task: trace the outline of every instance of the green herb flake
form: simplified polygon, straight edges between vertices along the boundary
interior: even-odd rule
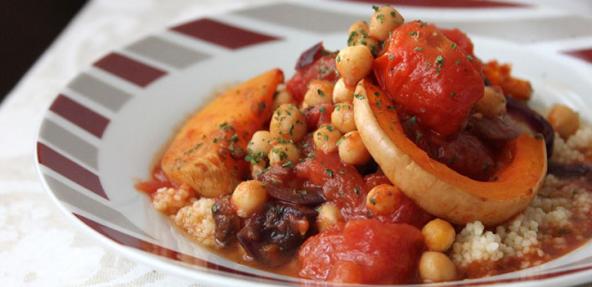
[[[370,197],[369,200],[369,201],[372,205],[376,205],[376,203],[377,203],[375,198],[374,197]]]
[[[467,55],[467,60],[471,62],[473,61],[473,57],[471,55]]]
[[[292,168],[294,165],[292,161],[289,160],[287,161],[281,165],[284,168]]]
[[[330,132],[334,131],[334,127],[330,125],[328,125],[326,126],[327,130],[329,130]]]
[[[319,112],[324,114],[326,112],[326,108],[324,107],[320,107],[319,110]]]
[[[326,168],[325,170],[325,174],[330,177],[332,178],[334,175],[334,171],[330,169]]]
[[[385,15],[383,14],[378,14],[377,13],[376,18],[381,24],[384,23],[385,17]]]
[[[415,46],[414,51],[419,52],[423,51],[425,49],[422,47],[416,47]]]
[[[239,139],[238,135],[236,133],[234,134],[230,137],[230,141],[233,142],[237,142]]]
[[[451,46],[452,49],[456,49],[457,48],[457,44],[456,43],[452,43]]]
[[[325,94],[321,89],[317,89],[317,94],[322,97],[326,96],[325,95]]]
[[[366,98],[362,95],[358,94],[354,94],[354,97],[357,99],[362,100]]]
[[[414,37],[418,36],[418,32],[416,31],[411,31],[410,33],[409,31],[409,36]]]
[[[219,128],[225,131],[231,130],[234,128],[231,125],[226,122],[223,122],[223,123],[219,125]]]
[[[395,57],[394,56],[394,55],[389,53],[388,55],[388,59],[389,61],[393,61]]]
[[[375,92],[374,95],[376,97],[380,97],[381,94],[379,92]]]
[[[372,8],[376,13],[379,9],[380,8],[376,5],[372,5]]]
[[[357,34],[359,34],[355,31],[352,31],[349,35],[347,40],[348,46],[353,46],[351,45],[355,44],[355,40],[357,39]]]
[[[436,70],[438,73],[439,74],[444,64],[444,57],[442,55],[438,55],[435,60]]]
[[[392,105],[388,105],[387,108],[387,109],[392,111],[396,110],[396,106]]]

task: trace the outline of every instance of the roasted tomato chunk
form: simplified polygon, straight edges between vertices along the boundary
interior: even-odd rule
[[[374,61],[374,73],[381,88],[399,105],[411,114],[416,116],[419,123],[429,128],[443,136],[449,136],[457,133],[463,128],[473,105],[483,96],[484,84],[480,73],[471,62],[476,60],[443,34],[436,26],[419,21],[415,21],[403,25],[394,30],[388,41],[385,52]]]
[[[423,237],[418,229],[410,225],[382,223],[376,220],[369,220],[354,220],[347,223],[343,227],[330,230],[309,238],[303,245],[299,251],[298,258],[301,265],[300,276],[311,279],[346,283],[379,284],[408,283],[416,277],[416,269],[420,255],[424,248]]]

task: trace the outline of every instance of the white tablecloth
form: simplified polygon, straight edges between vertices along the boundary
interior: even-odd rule
[[[0,108],[0,286],[202,286],[197,282],[193,282],[156,271],[149,267],[137,264],[106,249],[70,224],[53,203],[39,182],[34,166],[34,146],[37,132],[42,116],[53,98],[70,79],[105,53],[167,26],[208,13],[266,1],[264,0],[96,0],[89,3],[11,93]],[[570,9],[577,13],[589,14],[592,10],[589,0],[579,1],[546,1],[541,1],[561,9]]]
[[[53,98],[74,76],[101,56],[134,40],[173,24],[205,14],[262,2],[247,0],[96,0],[90,2],[75,18],[63,33],[44,54],[10,94],[0,108],[0,286],[203,286],[198,283],[156,271],[149,267],[137,264],[105,248],[69,223],[42,188],[34,167],[34,147],[37,131],[44,113]]]

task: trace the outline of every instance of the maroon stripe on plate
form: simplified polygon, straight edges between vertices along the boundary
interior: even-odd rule
[[[564,51],[565,54],[581,59],[589,63],[592,63],[592,48],[587,48],[589,49],[582,49],[576,50]]]
[[[248,46],[275,40],[279,38],[244,29],[245,28],[233,26],[223,23],[207,18],[203,18],[171,28],[171,30],[196,38],[232,49],[242,48]]]
[[[489,0],[458,0],[348,0],[351,1],[375,4],[386,4],[406,6],[424,7],[445,8],[493,8],[516,7],[528,7],[529,5],[520,3],[506,2],[497,1]]]
[[[98,195],[108,200],[109,199],[103,188],[97,175],[62,155],[51,148],[40,142],[37,142],[37,154],[39,163],[49,168],[67,178],[77,183]]]
[[[143,240],[121,232],[104,225],[81,215],[76,213],[73,213],[77,218],[97,232],[122,245],[142,250],[150,253],[168,258],[173,260],[180,261],[194,265],[201,266],[206,268],[235,274],[283,282],[291,282],[291,281],[252,274],[229,268],[189,255],[181,253]]]
[[[99,138],[101,138],[106,128],[109,123],[109,119],[84,106],[77,102],[63,95],[59,95],[51,105],[50,110],[90,133]]]
[[[113,229],[76,213],[72,213],[82,222],[97,232],[120,244],[130,247],[138,249],[171,259],[204,267],[210,269],[241,275],[288,283],[292,281],[256,275],[232,269],[201,259],[172,250],[140,239]],[[526,276],[514,278],[509,278],[479,282],[459,282],[450,286],[477,286],[526,281],[538,281],[558,277],[588,270],[592,270],[592,265],[583,267],[560,271]],[[306,280],[302,286],[326,286],[324,282],[315,282]]]
[[[144,87],[166,74],[166,72],[148,65],[129,58],[117,53],[111,53],[94,63],[94,66],[98,67],[121,78],[122,78],[139,86]]]

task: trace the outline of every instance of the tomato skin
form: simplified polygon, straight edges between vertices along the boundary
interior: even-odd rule
[[[440,31],[449,39],[458,45],[458,47],[464,51],[468,55],[473,56],[473,61],[470,62],[478,72],[482,73],[483,70],[482,63],[474,54],[474,45],[470,39],[465,33],[460,30],[455,28],[453,29],[447,29],[439,28]]]
[[[375,60],[373,65],[374,73],[381,88],[398,104],[405,110],[417,117],[418,122],[443,136],[449,136],[453,135],[462,129],[466,123],[471,108],[483,95],[484,84],[480,73],[470,61],[476,61],[456,44],[446,37],[436,26],[418,21],[414,21],[403,25],[395,29],[388,41],[385,52]]]
[[[316,79],[329,81],[333,83],[337,81],[338,77],[335,64],[335,55],[329,54],[320,57],[311,64],[302,69],[298,70],[290,80],[286,84],[287,89],[298,103],[302,102],[303,99],[308,87],[309,82]]]
[[[308,239],[301,247],[298,254],[298,258],[302,268],[299,273],[301,277],[318,280],[324,280],[334,282],[372,284],[412,283],[416,276],[417,264],[422,251],[425,249],[423,236],[417,228],[404,224],[394,224],[382,223],[373,219],[366,220],[352,220],[344,225],[319,234]]]

